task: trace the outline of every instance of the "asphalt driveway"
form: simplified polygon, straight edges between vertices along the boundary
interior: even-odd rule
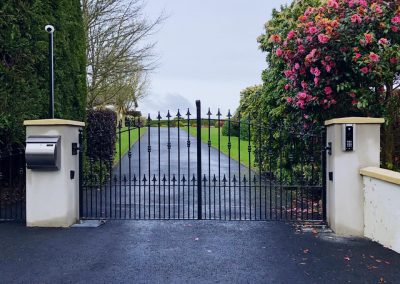
[[[339,238],[331,234],[323,233],[301,233],[288,224],[271,222],[173,221],[114,221],[97,228],[48,229],[38,228],[27,228],[20,224],[0,223],[0,283],[7,283],[397,283],[400,278],[400,255],[364,239]]]

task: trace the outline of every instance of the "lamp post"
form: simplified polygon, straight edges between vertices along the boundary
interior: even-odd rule
[[[50,25],[46,25],[45,27],[45,31],[49,34],[49,114],[50,118],[54,118],[54,51],[53,38],[53,34],[55,29],[54,26]]]

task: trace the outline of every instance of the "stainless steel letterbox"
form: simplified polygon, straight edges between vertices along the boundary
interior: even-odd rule
[[[26,141],[26,149],[25,154],[27,167],[28,169],[55,170],[60,170],[61,154],[61,136],[29,136]]]

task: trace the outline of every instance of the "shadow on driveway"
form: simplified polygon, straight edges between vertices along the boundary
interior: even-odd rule
[[[392,284],[400,279],[400,255],[364,239],[339,238],[331,234],[315,234],[298,232],[290,225],[272,222],[208,221],[114,221],[97,228],[49,229],[37,228],[27,228],[20,224],[0,223],[0,282],[7,283],[36,282],[45,283],[180,283],[378,283],[382,280]]]

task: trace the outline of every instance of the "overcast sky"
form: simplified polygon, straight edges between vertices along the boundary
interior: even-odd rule
[[[240,91],[246,87],[261,83],[261,71],[266,68],[265,55],[258,49],[257,37],[263,33],[264,23],[271,17],[272,9],[291,2],[291,0],[148,0],[145,11],[147,17],[154,18],[164,11],[168,17],[154,38],[158,43],[155,51],[159,57],[158,68],[151,76],[149,96],[139,104],[143,114],[154,113],[159,110],[163,113],[168,109],[173,110],[191,108],[194,114],[193,107],[196,99],[201,99],[204,114],[210,106],[213,115],[219,106],[224,114],[230,109],[235,110],[239,103]]]

